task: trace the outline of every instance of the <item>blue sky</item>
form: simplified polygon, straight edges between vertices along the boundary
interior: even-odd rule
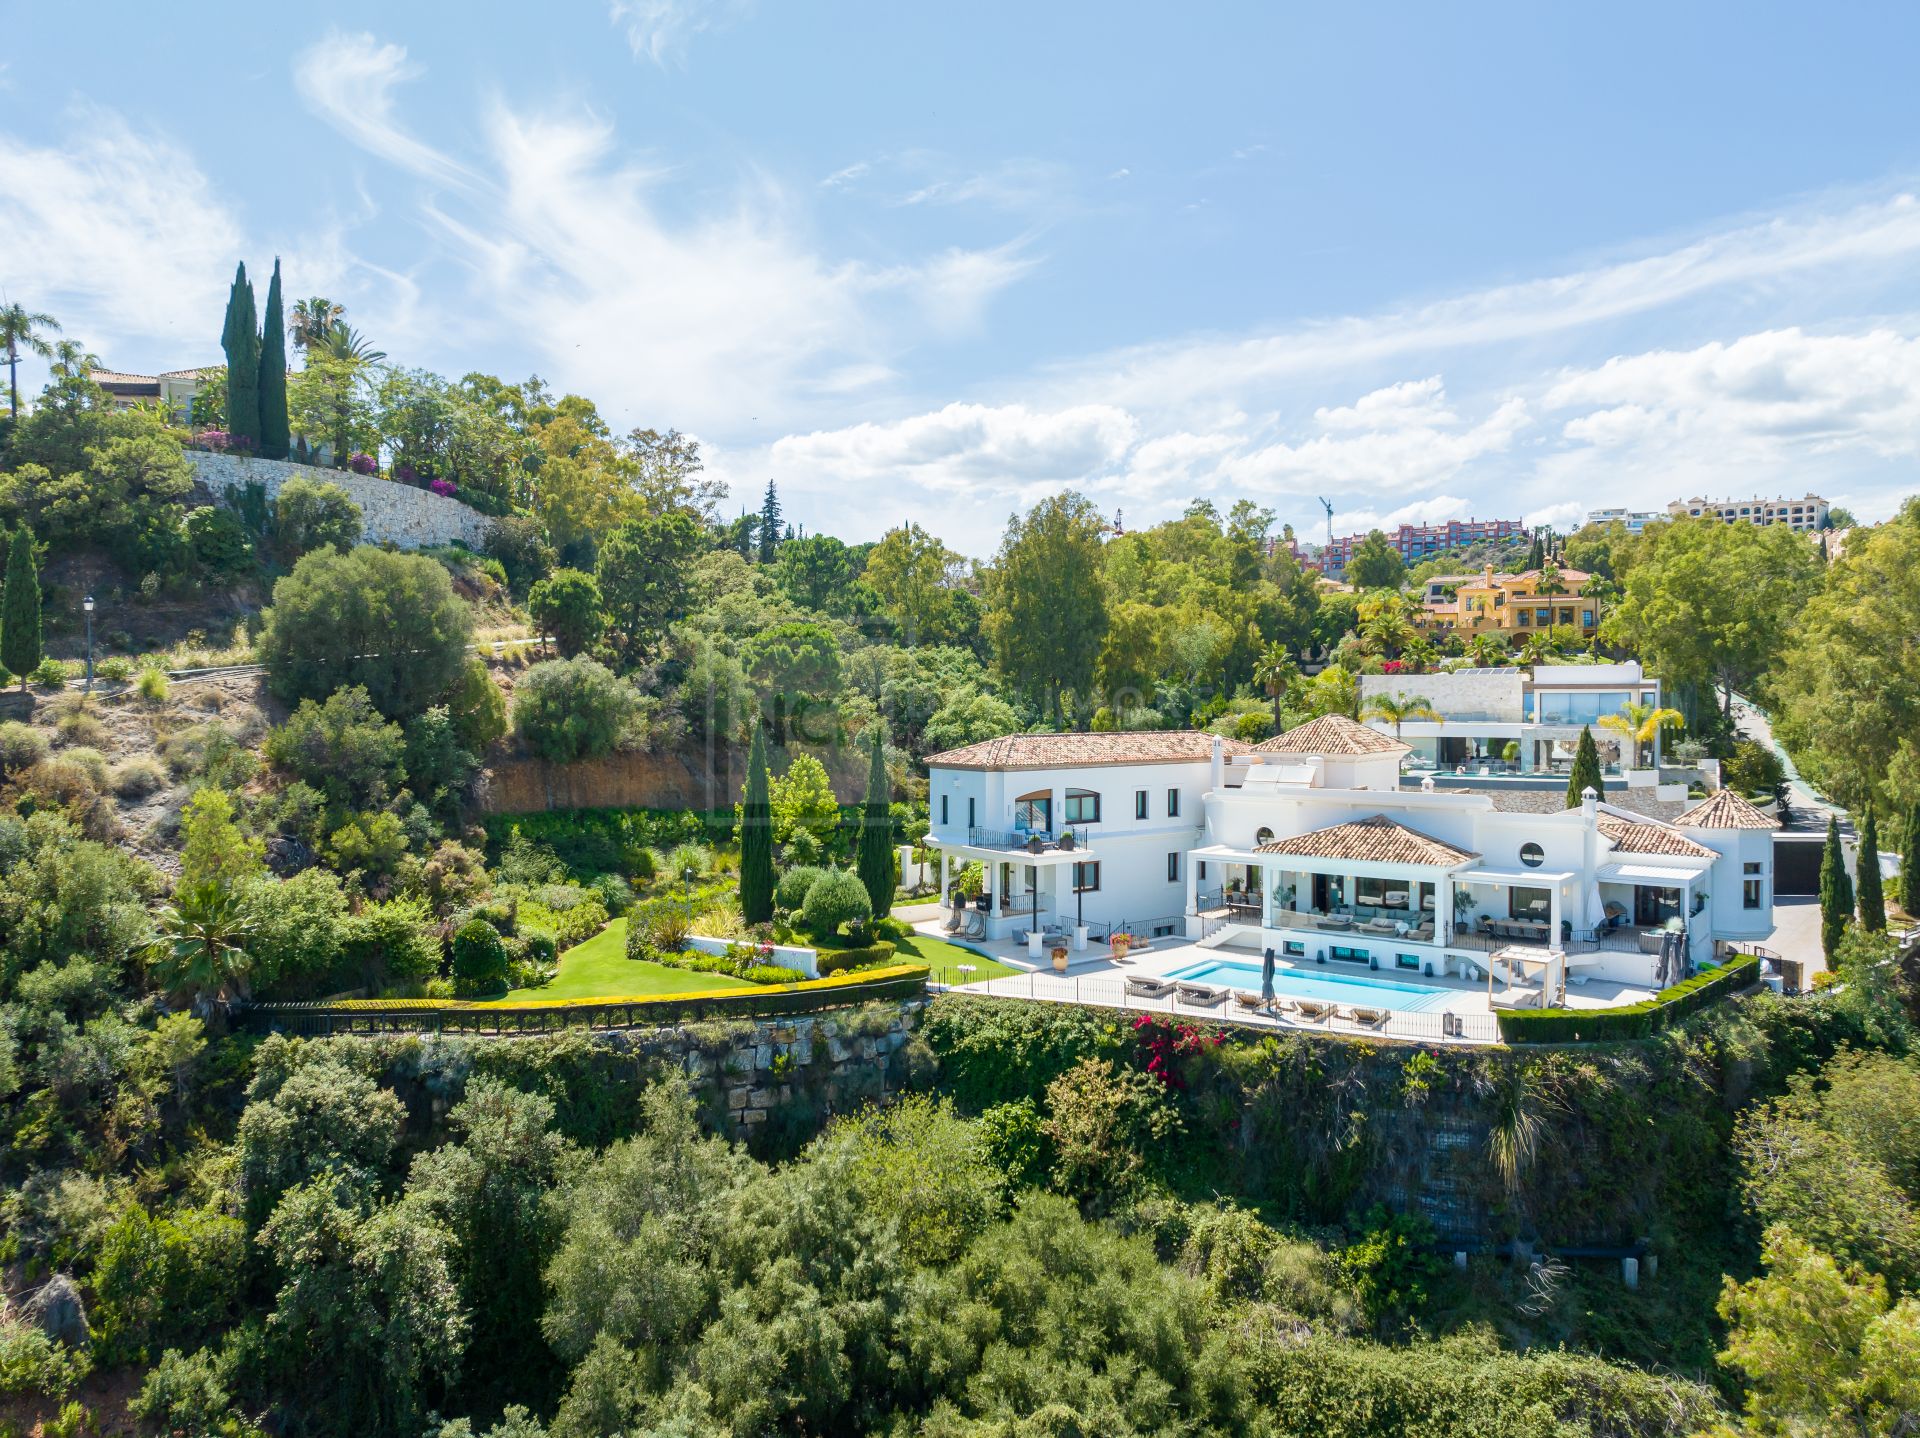
[[[1311,535],[1323,532],[1317,494],[1335,501],[1340,531],[1401,519],[1512,515],[1567,524],[1593,504],[1656,506],[1681,495],[1818,491],[1877,519],[1909,489],[1920,438],[1920,94],[1910,77],[1920,15],[1903,7],[1680,6],[777,5],[767,0],[620,0],[548,7],[199,5],[192,13],[0,4],[0,284],[123,369],[175,368],[216,358],[221,302],[236,257],[260,272],[281,255],[291,295],[327,293],[396,360],[444,372],[531,373],[592,396],[615,424],[685,428],[749,504],[772,475],[796,519],[858,540],[913,516],[968,553],[989,553],[1010,510],[1071,484],[1139,523],[1176,513],[1195,496],[1256,499]]]

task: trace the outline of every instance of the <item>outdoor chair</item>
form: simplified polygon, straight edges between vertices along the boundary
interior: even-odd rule
[[[1238,1008],[1252,1012],[1259,1012],[1267,1007],[1259,994],[1243,990],[1235,990],[1233,997]]]
[[[1125,989],[1126,995],[1131,998],[1164,999],[1173,991],[1174,986],[1171,981],[1160,980],[1137,976],[1131,976],[1126,979]]]
[[[1322,1022],[1337,1013],[1336,1006],[1316,1001],[1300,1000],[1295,1007],[1301,1017],[1311,1022]]]
[[[1195,984],[1180,983],[1175,986],[1176,996],[1180,1002],[1197,1007],[1216,1007],[1225,1000],[1227,991]]]
[[[1383,1029],[1391,1017],[1391,1011],[1362,1007],[1356,1007],[1351,1012],[1352,1020],[1362,1028],[1373,1029]]]

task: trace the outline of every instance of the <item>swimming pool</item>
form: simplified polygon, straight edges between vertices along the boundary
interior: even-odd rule
[[[1276,964],[1274,984],[1275,996],[1342,1005],[1361,1005],[1398,1011],[1440,1011],[1460,1000],[1451,990],[1410,984],[1366,974],[1305,970]],[[1261,966],[1222,960],[1209,960],[1176,971],[1170,976],[1183,981],[1261,992]]]

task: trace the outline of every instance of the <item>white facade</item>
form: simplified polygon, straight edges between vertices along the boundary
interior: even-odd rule
[[[1673,516],[1666,511],[1633,511],[1623,508],[1609,508],[1589,511],[1586,520],[1588,524],[1606,525],[1616,523],[1624,525],[1628,532],[1635,535],[1641,534],[1649,523],[1669,521]]]
[[[1636,759],[1621,735],[1600,725],[1605,716],[1621,714],[1629,703],[1660,707],[1660,682],[1645,675],[1637,661],[1628,663],[1461,669],[1425,675],[1361,675],[1361,703],[1376,696],[1421,697],[1441,716],[1440,720],[1405,720],[1397,727],[1381,718],[1368,721],[1377,732],[1394,735],[1408,747],[1407,768],[1475,774],[1546,774],[1570,772],[1581,729],[1591,726],[1605,773],[1617,774],[1640,765],[1659,766],[1661,735]]]
[[[929,760],[934,819],[927,840],[941,849],[943,881],[974,859],[986,864],[990,889],[968,912],[987,938],[1014,937],[1032,930],[1101,938],[1112,929],[1203,938],[1230,927],[1237,942],[1291,961],[1476,976],[1529,962],[1557,965],[1559,974],[1644,986],[1673,981],[1728,942],[1765,936],[1773,928],[1771,835],[1765,818],[1730,794],[1701,805],[1670,825],[1598,801],[1550,814],[1502,811],[1485,792],[1400,788],[1401,747],[1350,721],[1323,719],[1249,752],[1215,739],[1206,760],[1074,763],[1075,740],[1101,740],[1111,756],[1117,736],[1020,736],[1048,740],[1046,766],[990,767],[969,749]],[[1076,794],[1075,813],[1096,819],[1041,828],[1034,820],[1061,815]],[[1099,863],[1097,886],[1071,880],[1087,863]],[[1169,792],[1178,793],[1178,815],[1167,814]]]
[[[1829,505],[1824,498],[1810,494],[1797,499],[1777,498],[1752,498],[1718,501],[1699,497],[1671,502],[1668,507],[1670,517],[1715,517],[1727,522],[1740,521],[1764,524],[1784,524],[1798,531],[1812,532],[1826,527]]]

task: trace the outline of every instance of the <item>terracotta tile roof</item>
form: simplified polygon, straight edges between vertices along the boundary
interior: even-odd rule
[[[94,382],[101,385],[114,384],[157,384],[158,376],[109,371],[101,369],[89,370],[89,378]]]
[[[1602,815],[1597,824],[1600,833],[1613,841],[1616,852],[1714,859],[1718,857],[1715,851],[1688,838],[1663,824],[1651,822],[1639,822]]]
[[[1201,731],[1132,731],[1009,735],[934,754],[925,763],[950,768],[997,769],[1023,769],[1142,763],[1209,762],[1215,736]],[[1221,740],[1227,755],[1246,753],[1250,746],[1233,738]]]
[[[1774,829],[1779,826],[1774,819],[1734,792],[1723,788],[1686,811],[1673,821],[1677,826],[1709,829]]]
[[[1395,822],[1383,814],[1344,823],[1256,846],[1257,853],[1442,867],[1451,867],[1478,857]]]
[[[197,379],[219,372],[225,368],[223,365],[210,365],[191,368],[162,372],[161,378],[187,379]]]
[[[1557,814],[1565,812],[1572,806],[1566,805],[1563,786],[1548,790],[1526,789],[1474,789],[1469,785],[1448,785],[1446,775],[1437,775],[1438,787],[1453,792],[1480,792],[1489,794],[1497,811]],[[1686,806],[1683,801],[1661,800],[1654,797],[1651,789],[1613,789],[1603,794],[1603,802],[1611,808],[1622,809],[1670,824]]]
[[[1574,590],[1592,578],[1591,572],[1564,567],[1559,570],[1562,581],[1568,586],[1567,594],[1560,596],[1542,596],[1569,598],[1574,597]],[[1520,580],[1537,579],[1543,571],[1532,569],[1515,574],[1495,576],[1498,580],[1509,583]]]
[[[1324,715],[1253,746],[1253,752],[1350,757],[1407,753],[1411,747],[1342,715]]]

